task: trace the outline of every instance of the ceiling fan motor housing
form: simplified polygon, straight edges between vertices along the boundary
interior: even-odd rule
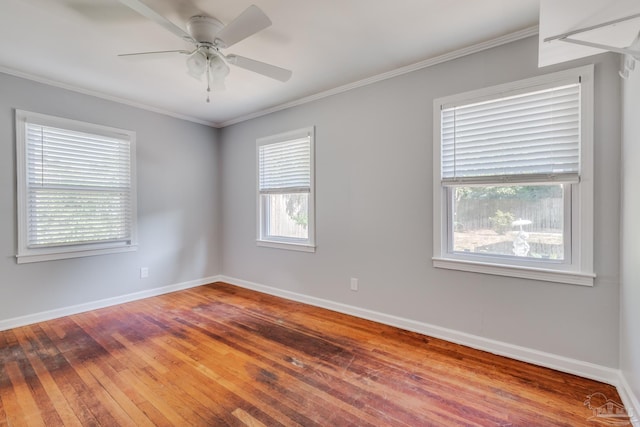
[[[189,33],[197,42],[215,44],[216,36],[223,27],[223,24],[218,20],[214,18],[206,16],[197,15],[192,17],[191,17],[187,23],[187,29]]]

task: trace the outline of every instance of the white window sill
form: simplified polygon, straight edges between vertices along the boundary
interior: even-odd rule
[[[125,252],[137,251],[137,245],[128,245],[126,246],[122,246],[85,250],[73,250],[61,252],[48,251],[48,252],[33,251],[30,253],[19,254],[16,256],[18,264],[65,259],[101,255]]]
[[[433,260],[433,266],[439,268],[504,276],[521,278],[544,281],[577,285],[586,286],[593,286],[594,282],[595,274],[578,272],[556,270],[519,266],[496,264],[490,264],[464,260],[458,260],[434,257]]]
[[[257,246],[264,247],[268,247],[287,250],[291,250],[305,252],[315,252],[316,247],[314,245],[294,243],[283,242],[279,242],[263,240],[257,240]]]

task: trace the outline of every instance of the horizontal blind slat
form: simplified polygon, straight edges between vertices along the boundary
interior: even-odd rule
[[[580,160],[580,90],[579,83],[526,94],[447,108],[441,111],[441,161],[443,181],[448,180],[472,179],[485,176],[524,175],[551,176],[557,173],[578,175]]]
[[[126,242],[132,239],[133,209],[131,195],[131,148],[129,139],[118,138],[73,131],[26,122],[27,178],[27,215],[28,219],[27,234],[27,246],[31,248],[110,242]]]
[[[292,188],[310,188],[311,163],[310,142],[309,136],[293,140],[263,145],[259,146],[259,190],[262,192]]]

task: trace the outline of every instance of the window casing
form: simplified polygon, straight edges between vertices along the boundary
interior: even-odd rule
[[[593,284],[593,120],[593,65],[438,99],[434,103],[434,252],[433,263],[435,267],[583,285]]]
[[[128,131],[40,114],[16,110],[16,128],[18,203],[18,263],[42,261],[87,256],[135,250],[136,243],[135,133]]]
[[[257,204],[258,208],[257,227],[258,232],[257,245],[310,252],[315,251],[315,208],[314,185],[314,127],[306,128],[258,139],[256,144],[257,186]]]

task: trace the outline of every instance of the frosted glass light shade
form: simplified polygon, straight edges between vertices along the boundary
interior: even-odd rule
[[[225,88],[224,82],[230,70],[224,60],[218,56],[215,56],[210,59],[209,82],[211,86],[214,90],[224,90]]]
[[[196,51],[187,58],[186,62],[188,70],[188,74],[195,78],[200,80],[206,69],[207,63],[207,59],[204,53],[198,50]]]

